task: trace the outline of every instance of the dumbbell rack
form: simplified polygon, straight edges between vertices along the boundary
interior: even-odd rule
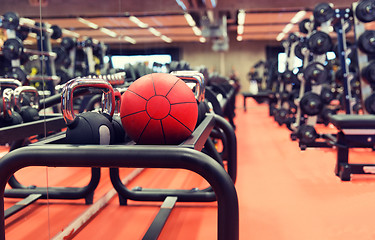
[[[337,141],[335,145],[337,146],[337,157],[335,169],[335,174],[343,181],[351,181],[351,174],[375,174],[375,164],[361,164],[359,163],[355,164],[349,163],[349,152],[350,148],[367,148],[374,149],[375,121],[375,116],[367,114],[368,113],[364,105],[365,99],[370,95],[372,90],[370,84],[360,77],[361,87],[361,94],[362,106],[364,114],[362,115],[349,114],[352,112],[346,112],[346,115],[332,115],[330,118],[331,123],[339,130],[337,137]],[[365,33],[364,24],[359,21],[357,17],[357,8],[359,3],[352,3],[353,14],[356,40],[358,41],[360,35]],[[367,55],[362,52],[358,49],[357,51],[358,57],[358,67],[361,72],[368,61]]]
[[[24,49],[23,52],[40,56],[40,60],[43,66],[45,66],[45,75],[51,77],[51,81],[47,81],[47,87],[51,94],[54,94],[54,81],[56,77],[56,71],[54,62],[56,54],[52,52],[51,41],[50,41],[53,31],[42,24],[42,26],[38,26],[38,23],[29,19],[25,19],[20,22],[20,26],[32,29],[36,32],[37,40],[38,50]],[[8,39],[16,39],[16,29],[7,29],[7,35]],[[13,68],[20,68],[20,59],[15,59],[11,61],[11,63]],[[50,80],[48,79],[44,79],[42,75],[38,79],[35,76],[33,80]]]
[[[328,22],[324,23],[326,30],[329,25],[334,25],[335,31],[337,33],[338,45],[338,58],[340,59],[341,67],[343,74],[343,80],[344,92],[348,94],[345,100],[345,111],[348,113],[352,113],[353,101],[351,95],[349,72],[348,67],[346,60],[348,53],[347,51],[346,36],[345,37],[346,30],[344,26],[345,21],[349,19],[350,15],[350,9],[334,9],[334,16],[332,21],[331,18]],[[331,147],[335,145],[336,139],[336,134],[317,134],[314,128],[310,134],[314,134],[315,136],[313,141],[304,142],[302,141],[299,142],[299,147],[303,150],[309,147]],[[317,116],[311,118],[307,118],[307,124],[313,128],[317,122]],[[317,93],[321,96],[322,86],[317,87],[313,88],[313,92]]]
[[[218,216],[217,235],[219,240],[235,240],[239,238],[239,225],[238,200],[233,180],[220,163],[200,151],[208,138],[217,120],[213,114],[207,114],[205,118],[188,139],[183,143],[177,146],[159,145],[74,145],[64,144],[64,134],[49,137],[45,140],[32,145],[14,150],[0,159],[0,187],[0,240],[5,239],[4,218],[4,190],[8,179],[19,169],[30,166],[65,167],[107,167],[114,169],[121,167],[187,169],[200,175],[211,185],[207,190],[166,190],[156,189],[137,192],[133,190],[132,194],[139,195],[134,199],[142,201],[162,201],[166,199],[172,207],[174,201],[185,201],[202,202],[218,200]],[[152,227],[152,234],[159,234],[161,230],[155,231]],[[163,218],[161,225],[165,224],[166,218]]]

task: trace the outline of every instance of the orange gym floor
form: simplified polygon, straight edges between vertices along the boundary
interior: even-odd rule
[[[280,127],[268,114],[267,104],[258,104],[251,99],[247,99],[248,109],[246,113],[242,110],[242,98],[238,98],[235,122],[237,126],[238,156],[238,174],[236,188],[238,193],[240,210],[240,239],[271,240],[316,240],[375,239],[375,225],[373,220],[375,213],[375,176],[353,176],[351,182],[341,182],[334,174],[336,154],[335,149],[311,149],[301,152],[297,143],[290,140],[290,131],[285,127]],[[106,206],[101,210],[79,230],[63,239],[141,239],[157,213],[161,203],[153,203],[129,201],[129,206],[119,206],[117,195],[113,196]],[[84,200],[40,200],[6,220],[6,239],[52,239],[92,206],[84,204]],[[216,203],[177,203],[160,236],[161,240],[192,239],[204,240],[217,238],[217,210]],[[55,168],[33,167],[17,172],[16,177],[24,184],[59,186],[82,186],[88,182],[89,170],[77,168]],[[146,169],[131,182],[129,186],[136,186],[162,188],[181,188],[204,187],[208,184],[197,175],[183,170],[170,170]],[[101,181],[95,193],[94,204],[112,189],[107,170],[103,167]],[[375,156],[372,151],[357,149],[350,152],[350,161],[371,162]],[[20,200],[6,198],[5,209]],[[134,169],[121,169],[121,175],[124,179]]]

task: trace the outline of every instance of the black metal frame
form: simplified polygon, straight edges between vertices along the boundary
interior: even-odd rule
[[[227,118],[232,127],[235,128],[234,120],[235,114],[234,109],[235,111],[235,104],[236,92],[234,87],[230,85],[227,86],[228,89],[225,89],[219,85],[211,85],[210,88],[206,88],[205,92],[205,96],[208,101],[212,104],[214,112],[219,115],[224,117]],[[223,95],[223,99],[219,101],[216,97],[216,96],[219,92]]]
[[[270,91],[266,91],[268,90],[264,91],[261,91],[256,94],[253,94],[248,92],[244,92],[242,93],[243,99],[243,104],[244,112],[248,111],[247,110],[247,106],[246,102],[247,98],[252,98],[258,102],[262,102],[265,101],[270,104],[269,101],[274,98],[274,94]]]
[[[142,145],[112,145],[108,146],[72,145],[64,144],[65,134],[61,133],[51,136],[46,139],[31,145],[16,149],[0,159],[0,184],[1,188],[0,195],[0,210],[4,212],[4,197],[26,197],[32,194],[41,194],[40,198],[46,198],[46,188],[34,187],[29,188],[20,184],[21,189],[5,189],[6,184],[16,171],[27,166],[72,167],[92,167],[92,178],[89,184],[82,188],[68,188],[48,187],[48,198],[55,199],[69,199],[86,198],[86,204],[89,198],[92,202],[93,193],[99,181],[100,175],[100,167],[110,167],[111,180],[121,199],[125,188],[126,199],[145,201],[161,201],[170,196],[176,196],[179,201],[199,202],[218,201],[218,239],[225,240],[235,240],[239,238],[238,213],[238,200],[234,184],[237,172],[237,149],[236,140],[233,129],[227,121],[221,117],[214,114],[208,114],[188,139],[178,146]],[[151,189],[144,191],[128,191],[118,178],[118,167],[172,168],[177,169],[186,169],[197,173],[207,180],[211,186],[203,190],[177,190]],[[216,123],[222,130],[231,146],[227,148],[226,157],[228,172],[222,167],[222,162],[204,153],[200,152],[210,139],[210,134]],[[0,240],[5,239],[4,214],[0,214]]]
[[[371,171],[367,173],[364,169],[367,167],[371,167],[375,168],[375,164],[353,164],[349,163],[349,148],[369,148],[374,149],[375,139],[374,135],[348,135],[341,131],[339,131],[337,139],[337,159],[335,167],[335,174],[343,181],[351,181],[351,174],[374,174],[375,172]]]
[[[121,181],[118,168],[110,168],[110,179],[119,196],[120,205],[126,205],[128,199],[138,201],[164,201],[165,198],[169,196],[176,196],[180,202],[207,202],[216,201],[215,194],[210,187],[200,190],[195,188],[187,190],[175,189],[148,189],[137,187],[131,190],[126,187]],[[208,114],[192,135],[192,137],[179,146],[181,147],[185,147],[201,151],[204,145],[208,150],[208,154],[214,159],[224,168],[221,157],[214,154],[214,150],[210,144],[210,140],[209,135],[216,123],[225,130],[226,135],[229,135],[229,141],[231,144],[228,148],[230,157],[228,161],[228,172],[234,184],[236,179],[237,167],[236,141],[235,136],[231,135],[230,129],[232,129],[228,122],[218,115]]]
[[[149,146],[145,145],[123,146],[117,146],[113,145],[105,146],[92,146],[88,145],[84,146],[60,144],[41,145],[29,146],[17,149],[9,153],[0,159],[0,184],[1,188],[0,193],[0,240],[5,239],[4,213],[4,191],[8,180],[17,170],[30,166],[65,167],[104,167],[115,168],[119,167],[140,168],[159,168],[184,169],[192,171],[202,176],[211,186],[218,203],[218,239],[223,240],[235,240],[239,238],[239,224],[238,201],[236,190],[232,180],[225,170],[218,162],[202,152],[184,147],[176,146]]]

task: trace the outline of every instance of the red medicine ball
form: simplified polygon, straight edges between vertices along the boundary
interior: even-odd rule
[[[173,75],[164,73],[154,73],[143,76],[130,85],[126,92],[122,96],[120,113],[123,127],[129,136],[138,144],[178,144],[189,137],[193,131],[197,121],[198,113],[197,103],[193,92],[184,81]]]

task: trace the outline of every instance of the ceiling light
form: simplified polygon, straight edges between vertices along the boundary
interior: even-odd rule
[[[195,21],[194,20],[190,14],[189,13],[185,13],[184,16],[186,20],[189,25],[190,26],[192,27],[196,25]]]
[[[80,36],[81,35],[77,33],[66,29],[62,29],[62,33],[65,35],[74,36],[72,37],[79,38]]]
[[[128,36],[126,36],[125,35],[124,40],[132,44],[136,44],[136,40]]]
[[[83,18],[79,17],[78,16],[77,20],[82,23],[90,27],[90,28],[97,29],[100,27],[96,24]]]
[[[200,37],[199,40],[201,43],[205,43],[206,42],[206,38],[204,37]]]
[[[130,16],[129,19],[131,21],[137,25],[141,28],[147,28],[148,26],[149,25],[145,23],[140,20],[136,17],[134,16]]]
[[[212,0],[210,1],[213,8],[215,8],[217,4],[216,0]]]
[[[244,38],[240,35],[237,36],[237,41],[242,41],[243,39]]]
[[[161,34],[159,31],[152,27],[148,28],[148,30],[154,35],[158,37],[162,35]]]
[[[117,38],[117,33],[114,32],[106,28],[102,28],[104,27],[100,28],[100,31],[110,36],[115,38],[116,36]]]
[[[238,25],[237,28],[237,33],[238,35],[242,35],[244,31],[244,26],[242,25]]]
[[[196,26],[193,26],[192,29],[195,35],[197,36],[201,36],[202,34],[201,30]]]
[[[183,1],[179,0],[176,0],[177,4],[185,11],[187,10],[187,8]]]
[[[237,18],[238,25],[243,25],[245,22],[245,17],[246,15],[245,10],[241,9],[242,10],[239,10]]]
[[[281,34],[280,32],[276,38],[277,41],[281,41],[285,36],[285,33],[281,32]]]
[[[301,21],[304,16],[306,15],[306,11],[302,10],[302,11],[297,12],[293,18],[292,17],[291,23],[295,24]]]
[[[204,4],[206,8],[215,8],[217,4],[217,1],[215,0],[203,0]]]
[[[172,39],[164,35],[162,35],[161,38],[162,40],[168,43],[171,43],[172,41]]]
[[[284,28],[282,32],[284,33],[288,33],[293,27],[294,25],[290,23],[288,24],[284,27]]]

